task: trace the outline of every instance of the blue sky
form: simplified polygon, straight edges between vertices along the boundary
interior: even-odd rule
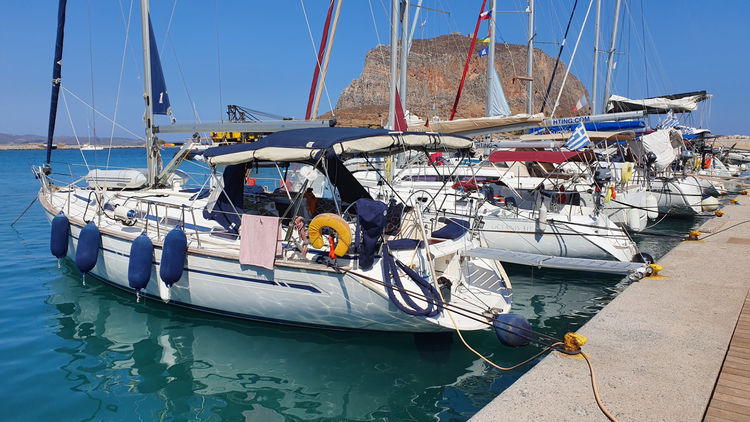
[[[321,36],[328,0],[231,1],[153,0],[152,18],[174,112],[179,122],[193,121],[191,98],[201,121],[213,121],[225,116],[223,105],[232,104],[303,119],[316,56],[303,12],[303,2],[316,47]],[[747,50],[750,28],[746,23],[750,5],[743,1],[624,0],[612,92],[633,98],[706,89],[715,97],[690,119],[721,134],[750,134],[746,97],[750,96],[750,82],[746,75],[750,60]],[[124,48],[125,54],[116,121],[142,137],[143,91],[140,45],[140,2],[134,1],[128,45],[125,49],[126,25],[131,0],[69,0],[63,64],[63,84],[69,92],[58,110],[57,134],[86,136],[95,130],[100,137],[109,137],[113,125],[100,117],[94,118],[73,94],[110,117],[114,116]],[[0,133],[46,134],[58,2],[51,0],[3,1],[0,10]],[[346,86],[361,73],[367,50],[389,42],[389,0],[344,0],[326,85],[331,107]],[[453,32],[472,33],[482,0],[423,0],[423,6],[451,13],[422,10],[416,38],[427,38]],[[537,0],[536,45],[555,57],[574,0]],[[591,12],[571,71],[590,89],[592,77],[594,6]],[[498,42],[526,43],[526,14],[498,14]],[[562,58],[567,64],[590,0],[580,0]],[[603,0],[601,49],[608,48],[614,0]],[[498,0],[498,10],[524,10],[526,0]],[[321,112],[331,108],[325,94],[320,104]],[[117,128],[114,136],[133,136]],[[600,70],[605,69],[604,55],[600,56]],[[520,73],[526,64],[518,63]]]

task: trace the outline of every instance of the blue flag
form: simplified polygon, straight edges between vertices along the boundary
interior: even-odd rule
[[[579,123],[575,130],[568,139],[565,145],[568,149],[572,151],[576,151],[581,149],[589,144],[590,140],[587,134],[583,123]]]
[[[488,53],[488,47],[490,46],[486,46],[478,52],[478,55],[481,56],[486,56]]]

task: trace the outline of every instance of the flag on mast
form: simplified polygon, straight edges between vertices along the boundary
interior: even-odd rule
[[[588,104],[586,97],[584,93],[577,102],[573,109],[574,113],[579,111]]]
[[[589,144],[590,140],[587,134],[583,123],[579,123],[574,131],[565,143],[565,147],[572,151],[576,151],[581,149]]]
[[[484,56],[488,55],[488,46],[487,46],[482,49],[478,51],[478,55],[480,56]]]
[[[485,11],[480,14],[480,20],[486,20],[491,18],[491,11]]]

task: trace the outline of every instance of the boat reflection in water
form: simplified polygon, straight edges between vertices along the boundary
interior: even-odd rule
[[[47,300],[57,314],[56,334],[67,342],[57,352],[70,355],[70,361],[62,366],[72,390],[81,392],[74,407],[80,418],[109,420],[122,418],[152,420],[164,417],[177,419],[226,420],[340,419],[361,420],[376,418],[402,419],[426,416],[425,407],[438,417],[468,418],[502,389],[495,381],[509,383],[524,371],[506,376],[490,371],[449,334],[436,335],[315,330],[242,321],[193,312],[149,301],[136,302],[135,296],[96,282],[80,285],[74,264],[66,260],[63,264],[64,275],[49,282],[54,293]],[[537,349],[530,347],[519,350],[500,347],[491,332],[468,334],[468,340],[503,364],[517,362],[533,354]]]

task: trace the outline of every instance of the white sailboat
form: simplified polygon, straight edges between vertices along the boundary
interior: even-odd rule
[[[33,169],[41,184],[38,198],[52,226],[51,250],[56,257],[73,259],[81,272],[138,295],[197,310],[262,321],[324,328],[419,332],[482,329],[495,326],[497,316],[509,312],[512,298],[509,281],[499,262],[466,256],[464,251],[481,246],[476,234],[444,223],[429,228],[422,220],[420,208],[412,209],[412,217],[385,227],[388,206],[371,198],[339,161],[354,154],[378,155],[413,149],[451,152],[470,148],[473,141],[459,136],[393,132],[385,130],[317,127],[321,122],[300,122],[313,128],[280,131],[257,142],[210,149],[203,153],[213,170],[212,188],[196,192],[183,190],[185,179],[176,169],[179,155],[161,170],[154,114],[167,112],[169,103],[160,66],[151,65],[157,57],[148,11],[148,0],[141,0],[142,11],[148,168],[144,170],[92,170],[86,178],[88,185],[58,185],[52,178],[48,151],[47,165]],[[248,165],[286,167],[294,163],[310,164],[322,174],[335,194],[331,199],[335,213],[318,213],[313,206],[309,221],[301,210],[311,204],[304,188],[297,192],[290,191],[280,175],[282,191],[244,190]],[[59,87],[62,44],[57,45],[51,121],[56,110],[56,91]],[[284,122],[278,128],[291,126],[294,122]]]

